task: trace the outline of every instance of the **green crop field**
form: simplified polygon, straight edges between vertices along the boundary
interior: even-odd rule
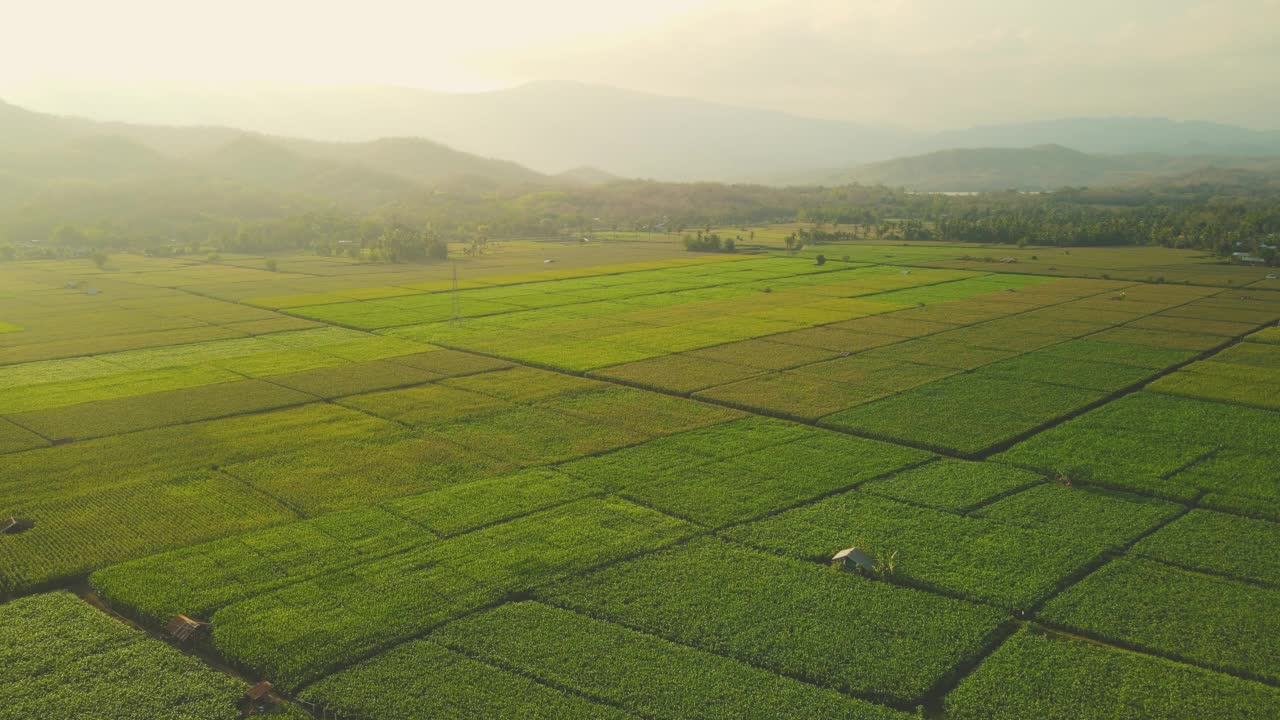
[[[1160,248],[1000,248],[1017,262],[976,261],[977,246],[848,241],[787,253],[781,240],[797,226],[758,228],[760,253],[687,253],[666,241],[620,231],[604,242],[556,244],[557,264],[543,263],[550,245],[513,240],[501,251],[448,264],[374,263],[345,257],[281,256],[270,273],[259,256],[230,254],[219,263],[123,254],[103,270],[87,260],[0,262],[0,681],[0,718],[235,718],[250,684],[272,682],[280,716],[351,720],[628,718],[1267,719],[1280,716],[1280,423],[1280,294],[1257,274]],[[180,614],[205,624],[192,642],[171,638],[165,627]]]

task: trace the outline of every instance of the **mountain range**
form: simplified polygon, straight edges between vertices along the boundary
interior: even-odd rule
[[[506,160],[469,153],[420,137],[394,136],[358,141],[304,139],[213,125],[163,125],[91,120],[36,112],[0,102],[0,209],[27,202],[87,209],[106,206],[122,195],[187,191],[181,201],[197,209],[200,192],[246,205],[314,205],[316,201],[358,210],[414,202],[448,191],[521,193],[599,185],[619,178],[599,168],[610,160],[625,165],[621,148],[630,153],[652,139],[643,128],[618,129],[609,151],[597,156],[584,144],[571,157],[589,162],[552,175]],[[760,180],[772,185],[883,185],[917,191],[1045,191],[1068,187],[1138,186],[1165,181],[1185,187],[1223,182],[1254,191],[1272,186],[1280,174],[1280,157],[1264,155],[1266,133],[1210,125],[1203,135],[1186,134],[1203,125],[1155,122],[1167,131],[1142,140],[1139,121],[1119,121],[1138,140],[1188,152],[1091,153],[1057,144],[949,149],[833,167],[831,161],[871,151],[831,144],[825,156],[815,145],[818,135],[808,134],[799,160],[775,160],[788,145],[784,135],[797,131],[776,116],[763,132],[768,142],[741,141],[743,151],[736,155],[724,139],[759,131],[760,110],[735,127],[728,117],[720,145],[684,155],[677,176],[712,167],[756,168]],[[1078,139],[1113,149],[1124,148],[1120,135],[1103,134],[1096,123],[1073,123],[1074,127],[1093,127],[1096,133],[1079,132]],[[1010,137],[1026,138],[1058,126],[1044,125]],[[717,105],[701,115],[706,119],[726,109]],[[1215,147],[1217,154],[1190,154],[1204,147]],[[834,123],[807,121],[828,132]],[[693,144],[696,133],[686,132],[681,142]],[[656,152],[645,162],[666,163]],[[764,168],[787,168],[764,176]]]
[[[929,133],[860,124],[570,82],[540,82],[492,92],[448,93],[383,86],[328,88],[266,87],[233,91],[175,88],[147,91],[73,89],[33,96],[26,102],[53,112],[166,125],[217,125],[280,136],[357,144],[389,137],[426,138],[464,152],[511,161],[545,174],[586,165],[620,176],[682,181],[774,182],[817,178],[824,168],[850,168],[897,158],[960,148],[1022,148],[1058,144],[1091,155],[1164,155],[1199,158],[1280,156],[1280,133],[1205,122],[1187,122],[1158,118],[1077,118],[986,126]]]
[[[1067,187],[1134,186],[1163,181],[1212,169],[1230,169],[1268,173],[1280,172],[1280,158],[1259,158],[1235,155],[1175,155],[1151,153],[1117,154],[1084,153],[1055,143],[1024,148],[996,147],[946,150],[831,170],[818,171],[779,180],[785,184],[806,184],[836,186],[854,183],[899,187],[921,192],[983,192],[1009,190],[1032,191],[1049,191]]]
[[[365,208],[411,200],[444,188],[480,189],[586,185],[609,181],[613,176],[590,168],[580,168],[565,177],[547,176],[511,162],[471,155],[422,138],[386,138],[365,142],[337,143],[273,136],[214,126],[183,127],[96,121],[38,113],[0,102],[0,208],[48,196],[50,192],[148,192],[175,185],[213,182],[248,195],[308,197],[348,207]]]

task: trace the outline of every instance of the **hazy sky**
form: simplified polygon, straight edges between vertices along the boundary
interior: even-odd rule
[[[329,0],[112,0],[44,0],[28,3],[4,0],[10,6],[0,29],[0,94],[21,102],[35,83],[139,83],[170,82],[220,85],[253,81],[317,84],[383,83],[455,91],[487,90],[542,79],[577,80],[871,123],[930,128],[1075,115],[1156,115],[1225,121],[1265,128],[1280,128],[1280,0],[700,0],[449,0],[366,0],[340,3]]]

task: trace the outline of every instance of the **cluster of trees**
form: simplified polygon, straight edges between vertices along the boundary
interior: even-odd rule
[[[686,249],[695,252],[713,252],[734,253],[737,249],[737,241],[732,238],[723,238],[717,233],[698,230],[695,235],[684,235],[682,240]]]

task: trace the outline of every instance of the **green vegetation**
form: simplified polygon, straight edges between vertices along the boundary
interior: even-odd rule
[[[908,502],[944,510],[962,511],[1008,493],[1042,482],[1043,477],[1035,473],[995,463],[979,463],[944,460],[894,474],[887,478],[869,483],[861,488],[865,491]]]
[[[1177,373],[1162,378],[1148,386],[1153,391],[1275,410],[1280,410],[1280,381],[1277,374],[1280,369],[1280,347],[1263,343],[1245,342],[1231,347],[1213,356],[1212,360],[1193,363],[1183,368]]]
[[[960,662],[975,657],[1002,621],[1003,613],[926,593],[840,574],[829,569],[748,550],[722,541],[705,539],[608,568],[537,592],[542,599],[698,649],[722,655],[821,686],[908,707]],[[782,632],[789,638],[785,644],[773,641]]]
[[[628,487],[623,494],[644,504],[701,524],[715,527],[752,518],[829,493],[852,487],[872,478],[931,458],[927,453],[862,439],[825,433],[812,437],[715,462],[670,470],[647,482]]]
[[[1122,489],[1133,489],[1176,499],[1191,499],[1204,490],[1241,498],[1276,499],[1280,494],[1264,469],[1275,466],[1271,441],[1280,431],[1280,417],[1274,412],[1152,393],[1140,392],[1120,399],[1029,439],[995,459],[1064,474],[1072,480],[1084,480]]]
[[[1068,487],[1054,482],[1037,486],[1002,499],[979,510],[977,515],[1050,533],[1061,537],[1121,546],[1135,540],[1149,530],[1181,513],[1182,505],[1154,498],[1085,487]]]
[[[1045,197],[954,199],[854,189],[904,213],[892,222],[863,214],[852,224],[705,228],[701,223],[667,236],[574,231],[573,241],[505,240],[528,207],[484,232],[461,220],[448,256],[457,263],[418,262],[445,234],[399,220],[345,225],[338,208],[303,225],[313,253],[268,255],[235,250],[277,246],[277,237],[249,222],[233,249],[217,231],[202,234],[199,251],[169,242],[149,257],[112,246],[104,263],[46,243],[55,258],[0,263],[0,319],[24,328],[0,334],[0,637],[6,613],[85,581],[110,608],[156,632],[179,613],[212,623],[197,645],[203,657],[301,695],[281,711],[378,718],[461,717],[1270,717],[1280,662],[1273,650],[1280,571],[1279,365],[1270,327],[1280,317],[1280,296],[1260,270],[1173,248],[1015,247],[907,240],[943,229],[913,215],[966,207],[979,224],[992,207],[1036,207]],[[81,632],[57,620],[60,641],[20,626],[12,649],[29,639],[60,649],[11,652],[21,717],[78,717],[109,686],[104,716],[182,717],[224,679],[186,680],[82,650]],[[674,238],[701,228],[752,245],[751,253],[687,253]],[[536,203],[550,233],[574,196]],[[855,546],[870,556],[830,568],[834,553]],[[778,191],[784,196],[846,197],[835,191]],[[450,190],[430,196],[449,205],[471,191]],[[687,188],[681,204],[716,188]],[[1041,217],[1061,230],[1072,214]]]
[[[616,625],[536,603],[509,604],[486,613],[465,618],[434,633],[432,639],[494,664],[558,687],[566,687],[585,696],[600,698],[644,717],[683,718],[844,718],[860,720],[903,718],[903,714],[786,678],[710,653],[679,645]]]
[[[221,607],[301,580],[431,543],[435,536],[419,526],[380,509],[370,508],[338,513],[159,554],[105,568],[92,575],[92,585],[108,602],[154,622],[163,622],[177,614],[206,618]]]
[[[1048,603],[1042,617],[1071,630],[1152,651],[1205,667],[1275,681],[1280,677],[1280,649],[1274,641],[1280,625],[1280,590],[1193,572],[1142,559],[1117,559]]]
[[[1135,553],[1185,568],[1280,585],[1280,524],[1240,517],[1228,514],[1197,509],[1142,540],[1133,548]]]
[[[59,592],[22,598],[0,606],[0,716],[11,718],[42,718],[57,720],[91,717],[105,720],[160,717],[188,720],[234,720],[242,716],[237,704],[246,686],[98,611],[69,593]]]
[[[330,676],[310,686],[303,694],[303,699],[317,704],[332,712],[374,720],[410,720],[426,717],[447,717],[459,720],[487,720],[498,717],[527,718],[531,720],[622,720],[627,714],[573,695],[562,693],[520,675],[504,671],[427,641],[412,641],[364,663]]]
[[[1103,397],[1095,392],[1061,386],[968,374],[950,377],[875,403],[832,415],[823,420],[823,424],[889,440],[899,440],[956,453],[974,455],[1088,405]]]
[[[651,548],[662,546],[689,533],[686,524],[656,512],[618,500],[584,500],[455,538],[303,581],[226,607],[213,614],[214,644],[232,659],[255,668],[288,687],[298,687],[345,663],[344,658],[360,657],[415,636],[455,616],[500,600],[503,596]]]
[[[1273,687],[1146,655],[1053,637],[1028,629],[1014,635],[946,698],[947,717],[963,720],[1020,720],[1033,717],[1045,720],[1109,720],[1115,718],[1143,718],[1149,720],[1175,720],[1188,717],[1229,720],[1263,720],[1280,713],[1280,692]]]
[[[1087,538],[1036,532],[993,521],[967,517],[906,504],[855,491],[725,531],[727,537],[771,551],[822,564],[844,548],[859,547],[885,566],[881,573],[888,580],[941,591],[1013,609],[1027,609],[1049,595],[1060,581],[1091,563],[1102,551],[1102,545]]]

